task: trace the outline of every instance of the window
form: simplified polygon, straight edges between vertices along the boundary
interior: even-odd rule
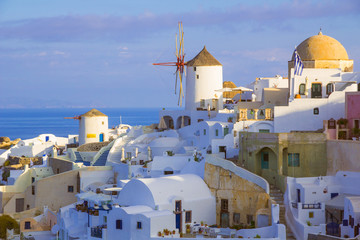
[[[264,169],[269,169],[269,153],[267,152],[261,152],[261,168]]]
[[[314,212],[310,211],[312,212],[309,212],[309,218],[314,218]]]
[[[348,226],[348,220],[343,220],[343,226]]]
[[[268,129],[259,129],[259,133],[270,133],[270,130]]]
[[[254,222],[253,219],[253,215],[247,215],[247,224],[252,224]]]
[[[205,107],[205,99],[201,99],[200,102],[200,107],[203,108]]]
[[[329,121],[328,119],[328,129],[336,129],[336,122],[332,117]]]
[[[300,165],[299,157],[299,153],[288,153],[288,166],[291,167],[299,167]]]
[[[196,67],[193,67],[193,70],[196,71]]]
[[[103,216],[104,225],[105,224],[107,224],[107,216]]]
[[[299,94],[301,95],[305,95],[305,84],[300,84],[299,87]]]
[[[192,219],[192,211],[186,211],[185,214],[185,223],[191,223]]]
[[[199,74],[198,75],[197,73],[196,78],[199,79]]]
[[[74,187],[72,186],[68,186],[68,192],[74,192]]]
[[[142,229],[142,222],[137,222],[137,229]]]
[[[240,213],[234,213],[233,216],[233,225],[239,225],[240,223]]]
[[[334,85],[331,83],[330,83],[326,85],[326,94],[329,95],[334,91]]]
[[[164,175],[172,175],[173,173],[173,171],[164,171]]]
[[[35,186],[32,186],[32,195],[35,195]]]
[[[35,181],[35,178],[33,176],[32,178],[32,183],[36,182]]]
[[[215,135],[218,136],[219,134],[219,132],[217,128],[215,131]]]
[[[27,229],[31,229],[31,222],[30,221],[26,221],[25,224],[24,228]]]
[[[229,132],[229,128],[227,127],[225,127],[224,130],[224,136],[226,136]]]
[[[359,128],[360,126],[360,120],[359,119],[355,119],[357,120],[354,120],[354,128]]]
[[[203,135],[206,135],[206,129],[203,130]]]
[[[177,212],[181,212],[181,200],[177,201],[175,201],[175,211]]]
[[[118,220],[120,219],[116,220],[116,229],[120,229],[121,231],[122,227],[122,220]]]
[[[314,116],[315,115],[319,115],[319,108],[314,108],[313,111]]]
[[[57,169],[57,174],[61,173],[60,172],[60,169],[58,167]]]
[[[221,211],[228,211],[228,199],[221,199]]]

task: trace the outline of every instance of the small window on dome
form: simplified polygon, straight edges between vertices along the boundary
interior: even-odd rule
[[[314,108],[313,111],[314,116],[315,115],[319,115],[319,108]]]
[[[300,84],[299,87],[299,94],[301,95],[305,95],[305,84]]]

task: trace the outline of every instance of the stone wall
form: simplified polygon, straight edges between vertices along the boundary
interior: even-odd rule
[[[214,165],[206,163],[205,168],[204,180],[207,184],[216,199],[216,217],[217,225],[220,225],[221,212],[221,199],[228,199],[228,206],[229,226],[238,225],[249,225],[247,215],[252,216],[255,223],[257,222],[256,220],[257,214],[268,215],[269,222],[271,218],[271,206],[269,202],[269,196],[263,188],[249,181],[244,179],[230,171]],[[240,213],[240,224],[234,224],[233,219],[234,213]]]
[[[274,185],[284,192],[286,184],[284,181],[286,176],[297,177],[325,176],[326,172],[327,159],[326,142],[326,134],[322,133],[308,132],[276,133],[259,133],[243,132],[238,135],[245,135],[242,139],[240,138],[239,164],[243,165],[247,169],[256,174],[265,178],[269,183]],[[299,154],[299,166],[289,166],[288,158],[288,154]],[[267,168],[261,163],[265,153],[268,157],[268,166]]]
[[[360,153],[360,141],[346,140],[327,140],[327,160],[328,158],[327,165],[327,175],[335,175],[337,171],[360,171],[360,163],[359,159]]]

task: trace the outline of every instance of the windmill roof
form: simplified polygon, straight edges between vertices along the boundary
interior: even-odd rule
[[[96,109],[91,109],[91,110],[81,115],[83,117],[93,117],[106,116],[108,116]]]
[[[192,60],[191,60],[187,62],[187,66],[222,66],[222,64],[211,55],[207,50],[205,46],[204,47]]]

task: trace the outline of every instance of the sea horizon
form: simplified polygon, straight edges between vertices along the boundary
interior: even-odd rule
[[[81,115],[92,109],[94,107],[78,108],[0,108],[0,136],[5,136],[13,140],[17,138],[26,139],[34,138],[41,134],[53,134],[58,137],[66,137],[70,135],[78,134],[79,130],[79,124],[78,120],[72,119],[66,119],[63,117],[73,117]],[[132,126],[141,125],[148,125],[159,122],[159,111],[164,109],[160,107],[146,108],[126,107],[116,108],[110,107],[112,108],[95,108],[108,116],[109,128],[115,127],[120,124],[120,115],[122,124],[128,124]]]

